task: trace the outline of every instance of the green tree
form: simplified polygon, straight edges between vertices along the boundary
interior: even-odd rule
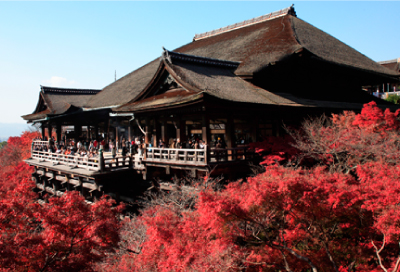
[[[395,104],[399,104],[400,100],[400,96],[399,96],[396,94],[390,94],[392,95],[388,95],[388,96],[385,100],[389,102],[391,102]]]
[[[7,141],[3,141],[1,142],[0,143],[0,151],[7,143]]]

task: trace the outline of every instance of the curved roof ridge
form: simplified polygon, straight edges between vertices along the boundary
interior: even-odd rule
[[[378,61],[377,63],[382,64],[397,63],[400,63],[400,58],[396,58],[398,59],[394,59],[382,61]]]
[[[188,54],[181,53],[170,51],[166,49],[163,47],[164,52],[163,50],[162,57],[163,59],[169,61],[167,62],[173,63],[173,60],[175,60],[194,63],[199,64],[207,65],[216,66],[227,68],[234,68],[236,69],[240,64],[240,62],[235,61],[231,61],[213,58],[197,56]]]
[[[253,18],[254,19],[247,20],[224,27],[214,30],[206,32],[199,34],[195,34],[193,41],[195,41],[218,35],[223,33],[241,28],[256,24],[290,14],[291,15],[296,16],[296,13],[294,9],[294,4],[289,7],[278,11],[277,11],[261,16]]]
[[[96,94],[100,92],[102,90],[94,89],[86,89],[70,88],[50,87],[41,85],[41,91],[45,94],[51,93],[56,94],[86,94],[84,95]]]

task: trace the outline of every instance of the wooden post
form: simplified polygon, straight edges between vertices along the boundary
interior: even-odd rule
[[[119,145],[119,141],[120,143],[119,139],[118,124],[117,124],[115,128],[115,134],[116,146],[117,144],[116,149],[116,150],[118,154]]]
[[[210,127],[209,120],[208,115],[207,117],[204,113],[202,116],[202,138],[203,142],[204,142],[209,145],[211,141]]]
[[[60,123],[57,123],[56,126],[56,140],[58,143],[59,145],[60,143],[62,139],[61,140],[61,135],[62,127]]]
[[[225,135],[227,148],[231,148],[235,146],[234,141],[234,123],[232,118],[228,116],[227,121],[225,128]],[[233,159],[233,155],[232,150],[227,150],[227,160],[231,160]]]
[[[154,118],[153,121],[153,132],[152,130],[153,134],[153,147],[158,147],[158,142],[160,138],[160,130],[158,124],[157,119]]]
[[[43,122],[41,124],[41,128],[42,140],[44,140],[45,136],[45,126]]]
[[[52,125],[49,121],[48,126],[48,139],[50,140],[51,139],[52,131]]]
[[[86,137],[86,141],[89,142],[90,140],[90,125],[87,125],[86,128],[87,128]]]
[[[225,129],[225,133],[227,148],[231,148],[235,146],[234,139],[234,123],[232,118],[230,117],[228,117]]]
[[[150,122],[148,118],[145,118],[145,141],[146,147],[149,143],[150,139],[150,124],[149,124]]]
[[[186,121],[181,119],[181,116],[178,116],[178,118],[176,122],[176,138],[180,138],[180,142],[182,143],[186,141],[187,140],[186,133]]]
[[[209,153],[210,149],[208,144],[207,144],[204,149],[204,160],[206,164],[209,164],[209,156],[210,158]]]
[[[81,191],[80,193],[82,197],[83,196],[85,198],[84,190],[82,177],[78,177],[79,184]]]
[[[104,120],[104,129],[103,127],[104,133],[104,137],[105,135],[104,139],[105,143],[108,143],[109,141],[109,119],[105,119],[107,120]]]
[[[100,149],[99,152],[99,168],[100,172],[104,172],[105,165],[104,162],[103,149]]]
[[[167,135],[166,126],[166,122],[164,118],[161,122],[161,140],[165,142],[166,142],[167,145],[168,143],[167,144],[166,133]]]
[[[76,146],[79,140],[79,139],[81,132],[81,125],[75,124],[74,127],[75,136],[74,137],[75,146]]]
[[[128,124],[128,140],[130,144],[132,140],[132,125],[130,121]]]
[[[99,128],[97,124],[94,126],[94,135],[95,133],[94,139],[97,140],[98,138]]]

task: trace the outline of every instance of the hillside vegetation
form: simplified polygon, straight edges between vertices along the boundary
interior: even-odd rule
[[[30,140],[35,136],[27,132],[17,138],[10,138],[7,144],[0,152],[1,173],[0,204],[0,267],[5,271],[210,271],[398,271],[400,260],[399,240],[400,236],[400,169],[399,112],[382,111],[372,102],[365,105],[360,115],[350,112],[305,121],[300,129],[290,130],[286,138],[269,138],[253,145],[262,158],[263,170],[246,179],[222,185],[207,177],[201,182],[193,180],[175,180],[181,190],[150,195],[143,201],[140,213],[125,221],[116,220],[121,207],[112,208],[113,203],[105,198],[88,207],[77,193],[69,193],[60,198],[49,198],[47,204],[41,206],[36,203],[30,179],[31,168],[20,161],[29,155]]]

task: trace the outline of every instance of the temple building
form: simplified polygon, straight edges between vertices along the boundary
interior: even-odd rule
[[[163,49],[161,56],[100,90],[87,90],[41,87],[39,100],[34,112],[22,117],[30,123],[41,123],[43,137],[56,130],[57,143],[67,136],[61,133],[63,126],[72,126],[75,131],[68,136],[77,142],[81,139],[105,139],[106,145],[111,139],[120,142],[142,138],[146,146],[143,156],[132,155],[120,165],[112,161],[89,164],[68,162],[76,167],[65,171],[61,161],[52,166],[50,160],[44,153],[26,161],[36,167],[38,183],[50,177],[62,183],[67,183],[71,180],[83,188],[83,181],[98,184],[94,187],[87,185],[88,190],[99,190],[100,183],[117,170],[143,174],[146,180],[162,173],[171,175],[178,171],[188,171],[195,176],[199,173],[208,174],[218,166],[223,170],[214,172],[219,174],[224,172],[222,165],[232,167],[253,158],[246,147],[249,142],[260,141],[267,136],[278,136],[284,133],[282,125],[299,125],[305,117],[351,110],[359,111],[365,103],[376,101],[381,107],[398,108],[363,91],[363,86],[372,86],[386,83],[399,84],[400,72],[386,68],[321,30],[298,18],[293,6],[263,16],[194,36],[193,41],[174,50]],[[193,140],[206,142],[207,148],[194,150],[159,147],[159,142],[170,143],[171,139],[186,142]],[[86,167],[87,174],[80,174],[76,172]],[[223,148],[217,145],[218,141],[224,142]]]
[[[398,82],[386,82],[375,86],[372,86],[371,91],[375,93],[373,94],[381,98],[385,99],[390,95],[400,95],[400,83]],[[379,61],[378,63],[383,66],[398,73],[400,73],[400,58],[389,60],[383,61]]]

